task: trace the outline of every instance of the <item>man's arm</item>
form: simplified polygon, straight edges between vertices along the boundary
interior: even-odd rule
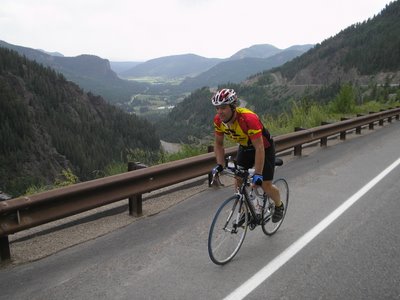
[[[219,164],[223,166],[225,166],[225,160],[224,141],[224,135],[220,135],[216,134],[215,135],[214,151],[215,155],[217,164]]]
[[[255,149],[255,174],[259,174],[261,175],[263,174],[263,170],[265,158],[265,150],[262,136],[257,137],[259,138],[252,139],[252,141],[251,141]]]

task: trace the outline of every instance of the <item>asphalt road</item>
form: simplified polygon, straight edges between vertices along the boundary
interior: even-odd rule
[[[310,155],[290,160],[277,171],[276,177],[286,177],[290,186],[290,203],[285,221],[277,234],[272,237],[264,236],[260,228],[249,231],[243,246],[233,261],[222,267],[214,265],[208,257],[207,246],[208,229],[215,211],[224,198],[232,194],[231,188],[217,190],[209,189],[155,216],[146,218],[106,235],[60,252],[35,262],[6,268],[0,270],[0,299],[222,299],[230,295],[234,299],[337,299],[400,299],[400,217],[400,166],[396,165],[383,176],[376,177],[400,158],[400,122],[396,121],[391,125],[314,152]],[[336,210],[337,214],[328,222],[326,218]]]

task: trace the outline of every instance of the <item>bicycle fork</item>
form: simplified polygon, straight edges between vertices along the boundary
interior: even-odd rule
[[[243,201],[241,201],[243,197],[243,195],[239,194],[236,195],[238,196],[237,199],[235,201],[233,206],[230,212],[223,228],[223,230],[229,232],[233,234],[236,234],[237,232],[237,228],[240,221],[241,214],[243,203]],[[235,211],[236,207],[238,204],[238,202],[240,206],[236,214],[235,220],[234,220],[232,228],[228,228],[228,225]]]

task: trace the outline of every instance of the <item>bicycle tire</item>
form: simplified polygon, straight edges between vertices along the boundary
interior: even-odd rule
[[[239,201],[239,197],[236,195],[225,200],[216,212],[209,230],[208,245],[209,258],[217,265],[224,265],[233,259],[238,252],[243,243],[248,227],[248,208],[244,201],[243,202]],[[244,213],[244,221],[241,222],[241,226],[237,226],[237,222],[242,213]]]
[[[266,199],[263,210],[262,215],[263,221],[261,225],[262,226],[262,230],[265,234],[270,236],[276,233],[279,228],[283,222],[287,212],[289,201],[289,187],[287,182],[284,178],[279,178],[272,183],[279,189],[281,200],[283,203],[285,209],[282,218],[279,222],[273,223],[271,219],[274,211],[275,206],[270,202],[274,202],[270,199]]]

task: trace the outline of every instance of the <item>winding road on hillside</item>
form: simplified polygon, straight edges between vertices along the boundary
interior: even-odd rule
[[[315,151],[308,155],[290,159],[277,172],[276,177],[286,177],[291,189],[290,204],[286,220],[276,235],[267,238],[259,228],[249,232],[240,251],[233,261],[222,267],[214,265],[208,257],[207,248],[208,229],[215,211],[224,199],[232,194],[231,186],[217,190],[208,189],[154,216],[142,219],[114,232],[70,248],[35,262],[0,269],[0,299],[225,299],[400,299],[400,217],[400,184],[400,121],[393,123],[350,139]]]

